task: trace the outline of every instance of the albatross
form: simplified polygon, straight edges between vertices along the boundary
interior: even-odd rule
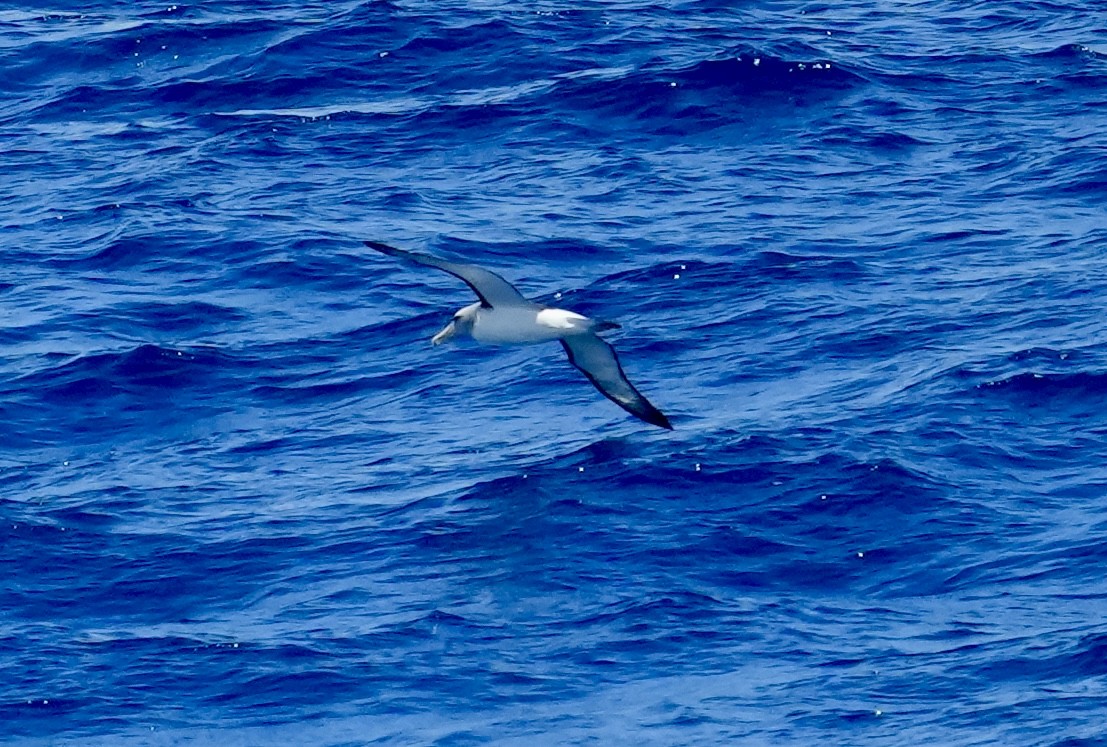
[[[479,342],[493,344],[524,344],[554,341],[561,343],[571,363],[583,373],[603,395],[634,416],[652,425],[671,430],[672,426],[666,416],[649,402],[627,379],[612,346],[595,333],[620,327],[614,323],[589,318],[571,311],[540,305],[527,300],[513,285],[499,275],[478,266],[451,262],[430,255],[398,249],[380,242],[364,241],[365,245],[383,254],[441,270],[463,280],[474,292],[480,300],[457,311],[448,325],[432,338],[432,344],[438,345],[458,335],[467,335]]]

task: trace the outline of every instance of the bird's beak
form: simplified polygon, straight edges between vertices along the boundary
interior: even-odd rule
[[[436,346],[448,340],[454,336],[456,332],[456,328],[453,320],[449,324],[432,338],[432,344]]]

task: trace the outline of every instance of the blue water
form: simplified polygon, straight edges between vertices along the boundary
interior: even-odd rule
[[[0,5],[0,742],[37,745],[384,744],[1103,745],[1107,736],[1107,2],[626,2],[559,4],[384,2],[242,3]],[[610,334],[630,378],[675,424],[671,433],[637,421],[598,394],[555,345],[500,349],[428,341],[472,295],[458,280],[371,252],[363,238],[481,264],[504,274],[532,297],[623,324]]]

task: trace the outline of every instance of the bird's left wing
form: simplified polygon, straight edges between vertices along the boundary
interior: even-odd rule
[[[655,407],[629,382],[621,368],[614,350],[611,345],[593,333],[566,336],[561,342],[572,364],[584,373],[602,394],[630,413],[648,423],[671,430],[672,426],[666,416]]]
[[[477,266],[446,261],[430,255],[402,250],[378,242],[364,241],[365,245],[384,254],[400,258],[442,270],[464,281],[479,296],[482,306],[490,308],[500,305],[529,305],[529,303],[510,282],[494,273]]]

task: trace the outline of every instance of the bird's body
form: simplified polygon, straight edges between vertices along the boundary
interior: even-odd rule
[[[667,418],[641,395],[625,377],[613,348],[595,333],[618,327],[615,323],[592,319],[568,310],[547,307],[527,300],[508,282],[494,273],[472,265],[453,263],[428,255],[400,250],[384,244],[366,241],[366,245],[382,253],[440,269],[462,279],[476,292],[480,300],[459,310],[448,325],[431,339],[435,346],[459,334],[468,335],[478,342],[489,344],[524,344],[560,341],[573,365],[584,373],[602,394],[638,418],[662,428],[672,429]]]
[[[544,307],[537,304],[484,308],[478,302],[460,310],[456,316],[470,319],[469,335],[477,342],[496,345],[517,345],[559,340],[568,335],[591,332],[597,325],[595,321],[571,311]]]

